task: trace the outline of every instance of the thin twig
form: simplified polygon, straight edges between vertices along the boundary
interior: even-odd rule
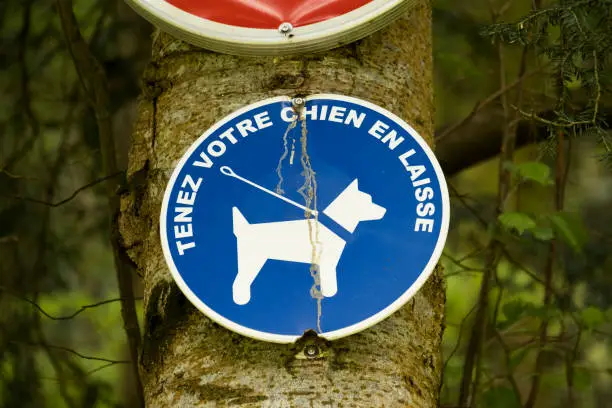
[[[443,252],[442,256],[448,259],[454,264],[465,271],[483,272],[484,270],[482,269],[470,267],[466,265],[465,265],[458,260],[451,256],[446,253]]]
[[[30,197],[18,196],[12,196],[11,198],[25,201],[43,205],[51,207],[58,207],[63,205],[71,201],[75,198],[82,192],[90,188],[120,175],[125,173],[123,171],[119,171],[114,174],[109,175],[95,180],[80,187],[67,197],[59,201],[54,203]]]
[[[107,368],[120,364],[124,363],[125,362],[118,361],[116,362],[111,362],[103,364],[98,367],[88,371],[83,375],[88,376]],[[62,381],[58,378],[40,377],[41,380],[53,381],[57,382]]]
[[[118,172],[115,144],[111,119],[110,93],[106,74],[102,66],[90,49],[82,35],[74,13],[72,0],[56,0],[57,8],[65,38],[67,47],[72,57],[74,65],[88,100],[96,116],[104,174],[114,174]],[[121,310],[132,362],[132,373],[134,380],[138,407],[145,407],[143,388],[138,367],[138,360],[141,338],[140,331],[133,294],[133,283],[132,279],[133,267],[124,258],[121,245],[117,222],[120,214],[120,201],[116,193],[119,183],[113,183],[109,180],[105,182],[110,224],[110,240],[113,251],[114,263],[121,299]]]
[[[564,131],[560,130],[558,134],[557,143],[556,173],[555,182],[556,189],[555,194],[555,207],[556,211],[563,211],[565,190],[567,179],[566,148]],[[540,326],[540,333],[534,374],[529,395],[525,404],[525,408],[533,408],[536,403],[539,390],[545,362],[543,351],[546,347],[547,343],[548,319],[543,319]],[[545,307],[551,306],[553,298],[553,276],[555,260],[557,255],[558,245],[557,239],[551,240],[544,274],[545,278],[544,296],[543,303]]]
[[[77,310],[69,315],[61,316],[54,316],[45,311],[43,308],[34,301],[26,297],[17,295],[7,290],[4,287],[0,286],[0,290],[28,303],[33,306],[41,313],[48,318],[52,320],[62,321],[63,320],[69,320],[74,318],[85,311],[94,308],[123,300],[123,298],[118,298],[110,299],[87,305],[82,306]],[[136,297],[135,300],[141,300],[143,297]]]
[[[35,177],[23,176],[14,174],[5,169],[0,169],[0,173],[2,174],[6,174],[9,178],[16,179],[25,179],[36,180],[36,178]]]
[[[70,408],[76,408],[77,406],[72,395],[68,391],[67,380],[64,369],[62,362],[47,343],[44,333],[40,325],[39,319],[37,319],[35,325],[40,344],[56,374],[58,383],[58,389],[67,406]]]
[[[457,341],[453,349],[446,359],[443,366],[442,373],[442,378],[441,382],[444,383],[443,378],[446,371],[447,366],[452,358],[459,348],[461,343],[463,332],[463,328],[469,317],[477,308],[477,302],[474,305],[462,320],[459,326],[458,331],[458,336]]]
[[[14,235],[8,235],[10,236],[6,236],[0,237],[0,244],[4,244],[18,242],[19,240],[18,236]]]
[[[36,347],[40,346],[63,351],[70,353],[78,357],[86,360],[99,361],[108,363],[121,364],[126,364],[131,362],[127,360],[114,360],[100,357],[90,356],[80,353],[73,349],[67,347],[47,344],[35,343],[26,342],[10,340],[9,342],[15,344],[19,344]]]
[[[123,363],[124,362],[109,362],[87,372],[86,373],[87,377],[88,376],[104,369],[115,365]]]
[[[460,195],[452,183],[448,183],[449,190],[455,193],[455,196],[461,203],[479,222],[482,226],[486,227],[488,224],[487,222],[475,208],[468,203],[464,196]]]
[[[503,244],[494,237],[490,241],[487,248],[487,257],[479,295],[478,304],[474,326],[467,348],[459,393],[458,405],[462,407],[473,407],[478,396],[480,381],[482,373],[482,364],[485,340],[487,336],[489,317],[489,291],[504,249]],[[512,121],[507,92],[501,92],[499,96],[504,114],[504,126],[499,159],[498,193],[496,203],[496,218],[504,212],[506,200],[511,188],[511,173],[505,164],[513,160],[516,141],[516,132],[511,125]],[[499,65],[500,90],[508,89],[503,45],[498,41],[497,46]],[[518,78],[512,84],[522,85],[525,74],[524,68],[526,64],[526,51],[524,48]],[[494,10],[492,0],[489,1],[493,23],[495,23],[499,13]],[[520,89],[518,99],[520,104],[522,93]],[[497,220],[492,221],[497,228]]]
[[[33,0],[27,0],[24,5],[22,20],[22,25],[18,39],[18,52],[17,58],[20,71],[20,103],[17,107],[19,113],[24,115],[27,120],[30,127],[30,133],[28,137],[21,147],[12,153],[0,167],[0,172],[10,172],[13,166],[26,155],[34,145],[41,133],[39,121],[32,108],[29,70],[26,57],[26,53],[31,25],[31,19]]]
[[[504,256],[507,260],[526,274],[537,283],[544,285],[545,283],[541,278],[536,275],[526,267],[514,258],[506,248],[502,248],[501,250]],[[461,203],[474,217],[479,222],[482,227],[487,227],[487,221],[482,217],[480,212],[475,208],[468,203],[461,195],[457,195],[457,197]],[[448,183],[448,186],[451,191],[457,191],[455,187],[450,183]],[[559,292],[553,289],[556,296],[559,296]],[[480,251],[487,250],[486,249],[480,249]]]
[[[477,102],[470,113],[464,118],[455,124],[450,126],[440,133],[436,138],[436,144],[447,137],[461,127],[472,120],[477,113],[490,104],[514,88],[520,85],[528,78],[540,72],[543,69],[539,68],[522,75],[510,84],[505,85],[481,101]]]
[[[578,326],[578,331],[572,352],[567,354],[566,361],[566,380],[568,396],[568,408],[575,408],[574,383],[574,366],[577,359],[579,346],[582,338],[582,330],[580,326]]]
[[[505,342],[501,334],[498,330],[495,330],[494,333],[504,351],[505,362],[506,368],[506,377],[508,381],[511,385],[514,392],[518,400],[521,404],[521,396],[520,389],[512,371],[511,370],[511,360],[510,356],[512,351]]]

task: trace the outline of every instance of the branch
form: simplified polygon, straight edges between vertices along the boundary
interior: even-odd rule
[[[557,140],[557,149],[555,183],[555,211],[564,211],[564,200],[569,168],[568,162],[569,158],[569,143],[566,147],[564,130],[559,130]],[[525,404],[525,408],[532,408],[535,406],[541,382],[541,378],[545,367],[545,358],[543,352],[547,344],[548,320],[543,318],[540,327],[540,333],[538,343],[538,348],[535,366],[535,372],[532,380],[531,387],[527,400]],[[543,305],[548,308],[552,302],[554,293],[553,288],[553,278],[555,261],[557,256],[558,246],[557,239],[552,239],[550,243],[545,272],[545,289]]]
[[[102,66],[92,53],[82,35],[74,13],[72,0],[56,0],[57,8],[65,38],[67,47],[71,55],[84,91],[96,115],[104,174],[114,174],[118,172],[113,132],[111,120],[110,94],[106,75]],[[121,298],[121,310],[132,362],[132,372],[136,388],[136,395],[139,407],[145,407],[143,390],[138,368],[138,358],[140,346],[140,332],[133,295],[132,266],[123,259],[117,223],[120,212],[120,202],[116,192],[118,184],[106,181],[108,207],[111,224],[110,228],[111,232],[110,239],[113,251],[115,269]]]
[[[113,361],[115,362],[106,363],[99,366],[84,373],[85,376],[89,376],[95,373],[104,369],[115,365],[125,363],[122,361]],[[40,377],[41,381],[42,380],[54,381],[59,382],[63,380],[59,378],[47,377]]]
[[[105,177],[102,177],[86,184],[78,188],[71,194],[67,197],[57,202],[53,203],[43,200],[36,198],[30,197],[16,196],[12,196],[13,199],[27,201],[31,203],[40,204],[45,205],[49,207],[58,207],[65,204],[70,201],[74,200],[80,193],[105,181],[109,180],[120,175],[124,173],[123,171],[119,171],[114,174],[109,175]]]
[[[465,325],[469,317],[478,307],[478,303],[475,303],[474,305],[462,320],[459,326],[458,331],[458,336],[457,341],[453,349],[446,359],[443,366],[442,375],[443,376],[450,361],[459,348],[460,347],[463,334],[464,325]],[[445,381],[440,381],[443,383]]]
[[[443,251],[442,256],[448,259],[454,264],[459,267],[462,271],[446,274],[445,277],[447,278],[451,276],[456,275],[463,272],[470,272],[481,273],[485,271],[481,268],[477,268],[468,266],[464,264],[459,260],[456,259],[450,255],[444,252]]]
[[[14,235],[8,235],[10,236],[6,236],[0,237],[0,244],[15,243],[19,241],[19,240],[18,236]]]
[[[53,316],[44,311],[40,306],[33,302],[27,301],[34,306],[43,314],[50,319],[55,320],[69,320],[74,318],[86,310],[94,308],[112,303],[125,300],[122,298],[113,298],[115,299],[110,299],[102,301],[92,304],[81,306],[81,308],[69,315],[63,316]],[[135,300],[139,300],[143,297],[136,297],[138,298],[132,298]]]
[[[521,395],[520,388],[517,382],[511,369],[511,355],[512,351],[509,347],[505,342],[500,332],[496,329],[494,329],[494,334],[502,348],[504,355],[505,364],[506,372],[505,376],[511,385],[514,392],[520,404],[521,401]]]
[[[451,177],[477,164],[496,157],[499,153],[499,148],[503,135],[503,130],[500,124],[503,120],[503,111],[498,104],[491,103],[481,109],[475,114],[461,121],[459,126],[454,125],[442,126],[436,132],[436,145],[435,150],[436,156],[446,176]],[[537,121],[521,118],[516,125],[516,148],[520,148],[525,146],[542,142],[548,139],[549,133],[546,124]],[[610,129],[612,124],[612,105],[603,104],[600,110],[601,126]],[[541,118],[552,119],[556,117],[552,109],[539,112],[537,116]],[[451,132],[447,132],[450,127],[456,128]]]
[[[37,178],[35,177],[25,176],[14,174],[10,172],[3,168],[1,169],[0,170],[0,174],[4,174],[10,178],[13,179],[24,179],[37,180]]]
[[[483,363],[484,345],[487,335],[489,319],[489,291],[491,290],[493,277],[497,277],[497,270],[502,254],[503,244],[493,236],[487,247],[486,265],[481,283],[474,325],[465,356],[458,401],[458,405],[464,407],[473,407],[478,396]],[[503,124],[501,142],[499,146],[499,162],[498,189],[496,207],[496,216],[502,213],[511,187],[511,174],[505,167],[505,163],[513,160],[516,143],[516,130],[513,126],[513,119],[510,111],[507,90],[511,85],[507,85],[504,49],[502,43],[498,42],[497,47],[499,63],[500,89],[499,96],[502,107],[503,115],[501,123]],[[522,85],[525,73],[527,51],[524,47],[521,59],[518,78],[513,84]],[[489,0],[493,22],[494,24],[498,15],[493,8],[493,2]],[[519,105],[522,98],[522,87],[519,87],[518,101]],[[498,98],[495,94],[491,100]],[[494,227],[498,226],[494,223]]]
[[[11,198],[25,201],[43,205],[51,207],[58,207],[67,203],[76,198],[79,193],[90,188],[124,173],[123,171],[119,171],[114,174],[109,175],[95,180],[85,185],[80,187],[76,190],[69,196],[59,201],[54,203],[39,199],[30,197],[18,196],[12,196]]]
[[[32,108],[31,99],[30,78],[27,65],[26,54],[30,32],[33,0],[27,0],[24,5],[21,29],[17,39],[18,55],[17,54],[18,65],[20,72],[20,103],[17,108],[24,117],[29,123],[30,133],[23,145],[10,155],[0,167],[1,171],[10,171],[14,165],[26,155],[31,149],[41,134],[38,120]]]
[[[53,349],[64,351],[72,354],[86,360],[99,361],[108,363],[119,364],[127,364],[131,361],[123,360],[115,360],[99,357],[85,355],[73,349],[67,347],[54,345],[33,343],[25,342],[11,340],[8,342],[15,344],[19,344],[38,347],[38,346]]]
[[[64,369],[62,360],[58,359],[47,342],[43,331],[40,325],[39,319],[36,319],[36,332],[39,338],[40,344],[44,350],[51,365],[56,373],[58,382],[58,389],[68,408],[76,408],[77,406],[75,401],[68,391],[67,380]]]
[[[104,364],[98,367],[87,372],[84,374],[88,376],[104,369],[115,365],[124,363],[125,362],[117,361],[115,362],[110,362],[106,364]]]
[[[478,112],[498,99],[517,86],[522,84],[525,79],[541,71],[538,69],[522,75],[511,83],[504,86],[483,100],[476,103],[470,114],[460,121],[453,125],[446,128],[438,134],[436,136],[436,143],[439,143],[462,126],[471,120]]]
[[[64,320],[69,320],[74,318],[86,310],[94,308],[108,304],[125,300],[122,298],[118,298],[110,299],[87,305],[82,306],[77,310],[71,314],[64,316],[54,316],[45,311],[43,308],[34,301],[26,297],[20,296],[10,292],[4,287],[0,286],[0,290],[10,295],[26,302],[33,306],[40,312],[45,316],[50,319],[59,321]],[[141,300],[143,297],[136,297],[138,298],[133,298],[133,300]]]

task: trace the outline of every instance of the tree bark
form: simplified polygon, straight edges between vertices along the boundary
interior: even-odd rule
[[[433,143],[432,53],[431,44],[431,8],[428,1],[422,1],[416,8],[384,30],[356,43],[323,53],[289,57],[238,57],[214,53],[195,48],[164,33],[155,33],[152,62],[144,77],[145,90],[130,155],[128,187],[122,198],[121,232],[126,250],[144,276],[145,290],[145,332],[140,362],[147,407],[318,407],[322,406],[395,407],[437,407],[441,369],[440,345],[443,330],[444,286],[441,272],[438,268],[428,282],[406,306],[384,321],[358,334],[331,343],[320,339],[306,339],[289,346],[256,341],[231,332],[214,323],[193,307],[174,284],[163,257],[159,234],[159,216],[164,189],[175,164],[187,148],[209,127],[238,108],[262,99],[280,95],[296,96],[317,93],[338,93],[365,99],[392,111],[412,125],[429,143]],[[320,350],[316,358],[304,358],[303,347],[312,341]]]

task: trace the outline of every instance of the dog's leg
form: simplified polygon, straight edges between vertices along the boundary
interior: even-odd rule
[[[238,259],[238,272],[233,284],[233,299],[236,304],[243,305],[249,303],[251,296],[251,285],[267,260],[267,258],[258,254],[254,251],[240,251],[242,245],[239,244]]]
[[[337,292],[337,288],[336,267],[334,266],[321,264],[320,267],[321,291],[324,297],[330,297],[334,296]]]
[[[267,260],[267,256],[263,254],[259,245],[262,241],[257,238],[258,234],[254,232],[253,227],[246,219],[237,207],[233,207],[232,211],[233,219],[233,232],[237,239],[238,272],[234,281],[232,290],[233,294],[233,299],[236,304],[242,305],[246,304],[250,301],[251,293],[251,286],[254,280]]]
[[[337,268],[344,246],[343,244],[340,248],[334,247],[329,247],[323,248],[322,254],[319,265],[321,292],[324,297],[333,297],[337,292]]]

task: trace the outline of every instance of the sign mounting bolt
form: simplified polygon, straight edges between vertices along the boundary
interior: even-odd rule
[[[307,345],[304,349],[304,354],[309,358],[315,358],[320,354],[320,350],[319,349],[316,345],[312,344],[311,345]]]
[[[292,99],[292,107],[294,112],[300,117],[303,115],[301,115],[302,109],[303,109],[305,104],[305,100],[301,97],[297,97]]]
[[[299,108],[303,107],[304,103],[305,103],[304,99],[300,97],[297,97],[292,99],[292,104],[295,108]]]
[[[293,29],[293,27],[291,23],[287,22],[284,22],[279,26],[278,30],[280,33],[286,35],[290,33]]]

